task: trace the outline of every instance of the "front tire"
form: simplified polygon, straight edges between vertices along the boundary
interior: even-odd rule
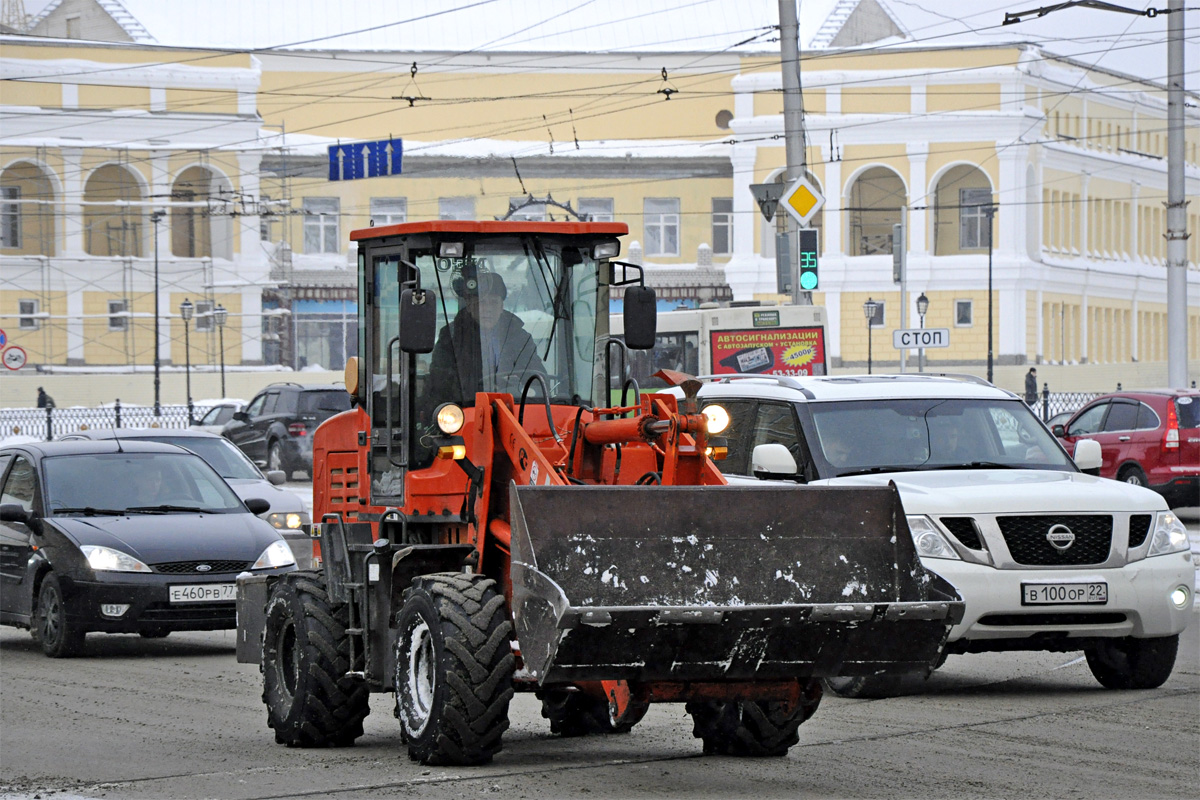
[[[364,680],[345,676],[352,667],[349,661],[348,605],[332,603],[319,572],[300,571],[285,575],[276,583],[267,607],[262,665],[264,680],[263,700],[268,710],[268,726],[274,729],[276,742],[292,747],[350,746],[363,732],[363,721],[369,713],[369,690]]]
[[[820,680],[811,680],[802,690],[800,701],[790,711],[785,703],[773,701],[704,701],[687,703],[686,710],[693,718],[693,736],[702,739],[705,754],[750,757],[776,757],[785,755],[790,747],[798,742],[798,727],[815,713],[822,695]]]
[[[902,678],[898,676],[860,676],[856,677],[832,677],[824,679],[824,684],[828,689],[839,697],[859,699],[876,699],[894,697],[904,693]]]
[[[1108,689],[1121,690],[1152,689],[1161,686],[1170,676],[1176,659],[1179,635],[1166,637],[1141,639],[1129,637],[1106,640],[1094,646],[1085,649],[1086,660],[1093,675],[1101,685]]]
[[[67,658],[79,655],[83,652],[86,632],[78,624],[69,618],[67,603],[60,582],[55,573],[51,572],[43,580],[39,594],[35,625],[37,640],[40,644],[45,655],[52,658]]]
[[[396,675],[396,713],[412,759],[428,765],[475,765],[488,763],[502,747],[502,735],[509,725],[508,706],[514,692],[512,680],[515,664],[510,642],[512,629],[503,595],[498,592],[495,582],[480,575],[441,573],[417,578],[405,594],[405,601],[397,616]]]

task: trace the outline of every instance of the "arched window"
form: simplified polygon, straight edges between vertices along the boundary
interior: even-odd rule
[[[170,211],[171,251],[174,256],[185,258],[231,257],[231,234],[228,215],[225,208],[226,202],[232,195],[227,181],[212,170],[199,166],[192,166],[183,171],[172,185],[172,203]]]
[[[10,255],[24,254],[55,255],[55,221],[54,188],[46,173],[38,166],[29,162],[16,162],[0,172],[0,251]]]
[[[143,198],[141,187],[133,173],[125,167],[117,165],[107,165],[97,170],[89,177],[84,190],[84,245],[87,253],[98,256],[141,256],[144,215],[140,202]]]
[[[858,176],[850,190],[847,212],[848,216],[848,253],[852,256],[883,254],[891,254],[893,225],[901,222],[901,209],[907,205],[906,190],[903,181],[896,172],[886,167],[871,167]]]
[[[988,209],[992,204],[992,187],[987,175],[977,167],[970,165],[958,165],[947,170],[938,180],[935,192],[934,231],[934,255],[952,255],[986,250],[988,246]]]

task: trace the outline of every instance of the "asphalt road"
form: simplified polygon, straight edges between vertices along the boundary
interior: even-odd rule
[[[1154,691],[1116,692],[1099,688],[1079,654],[994,654],[951,657],[922,695],[871,701],[827,697],[787,757],[761,760],[704,757],[681,705],[656,706],[631,734],[579,739],[553,738],[533,696],[521,693],[514,701],[504,749],[489,766],[473,768],[424,767],[409,760],[391,711],[391,695],[374,695],[365,734],[353,748],[304,750],[278,746],[267,728],[257,667],[235,663],[232,632],[177,634],[157,642],[133,636],[91,635],[86,659],[45,659],[24,630],[0,629],[0,799],[373,797],[785,798],[1193,798],[1200,781],[1200,620],[1195,617],[1183,637],[1175,672],[1165,686]]]

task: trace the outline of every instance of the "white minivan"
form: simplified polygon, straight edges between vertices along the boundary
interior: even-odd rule
[[[965,617],[951,632],[943,655],[1014,650],[1084,652],[1093,675],[1103,686],[1119,690],[1160,687],[1173,670],[1179,638],[1191,615],[1195,575],[1187,531],[1157,492],[1096,476],[1101,458],[1097,443],[1084,441],[1069,455],[1019,397],[972,376],[874,375],[791,378],[761,375],[706,376],[697,395],[703,407],[719,403],[732,419],[723,435],[729,455],[716,464],[731,482],[768,479],[815,485],[896,485],[922,565],[952,583],[966,603]],[[888,696],[902,690],[898,680],[868,677],[830,679],[829,688],[846,697]]]

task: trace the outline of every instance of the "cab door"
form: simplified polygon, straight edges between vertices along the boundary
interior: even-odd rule
[[[27,564],[34,552],[34,530],[23,522],[0,521],[0,611],[6,621],[28,622],[32,603],[31,593],[25,582]],[[38,487],[35,466],[26,456],[18,454],[14,457],[3,456],[4,464],[0,465],[0,474],[4,475],[3,486],[0,490],[0,504],[17,504],[30,514],[41,505],[36,502]]]

